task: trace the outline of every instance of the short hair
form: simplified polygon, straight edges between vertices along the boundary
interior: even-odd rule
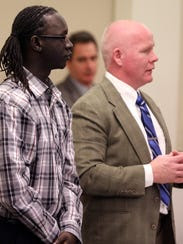
[[[98,46],[95,38],[90,32],[86,31],[76,31],[78,32],[71,33],[69,37],[69,40],[72,42],[73,46],[78,43],[90,43],[90,42],[94,43],[94,44],[98,50]]]
[[[53,8],[45,6],[37,5],[27,7],[20,11],[17,16],[16,16],[12,25],[12,30],[10,35],[6,41],[0,53],[0,71],[5,71],[6,76],[12,78],[15,83],[21,82],[24,88],[30,91],[28,83],[25,72],[23,68],[23,60],[24,56],[25,46],[30,37],[35,34],[40,34],[44,29],[45,23],[42,17],[46,14],[53,14],[58,11]]]

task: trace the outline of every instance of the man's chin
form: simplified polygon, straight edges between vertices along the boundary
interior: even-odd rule
[[[66,66],[66,60],[64,63],[60,64],[59,68],[57,69],[64,69]]]
[[[147,78],[145,83],[151,83],[153,81],[153,77],[152,76],[148,78]]]
[[[60,69],[64,69],[66,66],[67,65],[63,65],[63,64],[59,66],[51,69],[52,70]]]
[[[82,84],[86,86],[91,86],[93,84],[93,80],[84,80],[83,79]]]

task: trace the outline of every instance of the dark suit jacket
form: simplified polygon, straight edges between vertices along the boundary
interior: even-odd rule
[[[61,91],[62,95],[62,96],[66,102],[69,106],[69,107],[73,107],[72,106],[79,97],[83,95],[82,94],[79,90],[78,88],[72,80],[70,76],[67,76],[65,80],[57,85],[57,88]]]
[[[77,168],[80,178],[80,183],[83,189],[83,201],[84,207],[83,226],[82,231],[84,244],[155,244],[157,226],[158,224],[160,204],[160,197],[159,190],[156,184],[145,189],[145,180],[143,164],[149,163],[151,160],[149,151],[143,135],[135,120],[122,99],[120,95],[111,83],[106,78],[103,81],[78,100],[73,107],[73,129]],[[164,133],[166,145],[166,152],[169,153],[171,149],[170,140],[166,126],[159,109],[155,104],[150,97],[142,93],[145,100],[157,119]]]

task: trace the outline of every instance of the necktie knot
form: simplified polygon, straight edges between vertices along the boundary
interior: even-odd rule
[[[145,102],[144,101],[144,100],[140,94],[140,93],[137,92],[137,97],[136,104],[139,106],[143,106]]]

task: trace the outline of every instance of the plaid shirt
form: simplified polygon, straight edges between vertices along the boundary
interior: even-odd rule
[[[80,200],[81,190],[75,168],[71,128],[71,114],[69,109],[66,104],[62,99],[59,91],[53,85],[50,80],[51,89],[45,84],[26,70],[30,88],[33,94],[24,91],[21,85],[17,85],[9,79],[5,80],[0,86],[0,216],[17,219],[23,223],[41,239],[45,243],[53,243],[58,236],[60,232],[65,231],[72,232],[81,242],[81,236],[80,232],[82,215],[82,207]]]

